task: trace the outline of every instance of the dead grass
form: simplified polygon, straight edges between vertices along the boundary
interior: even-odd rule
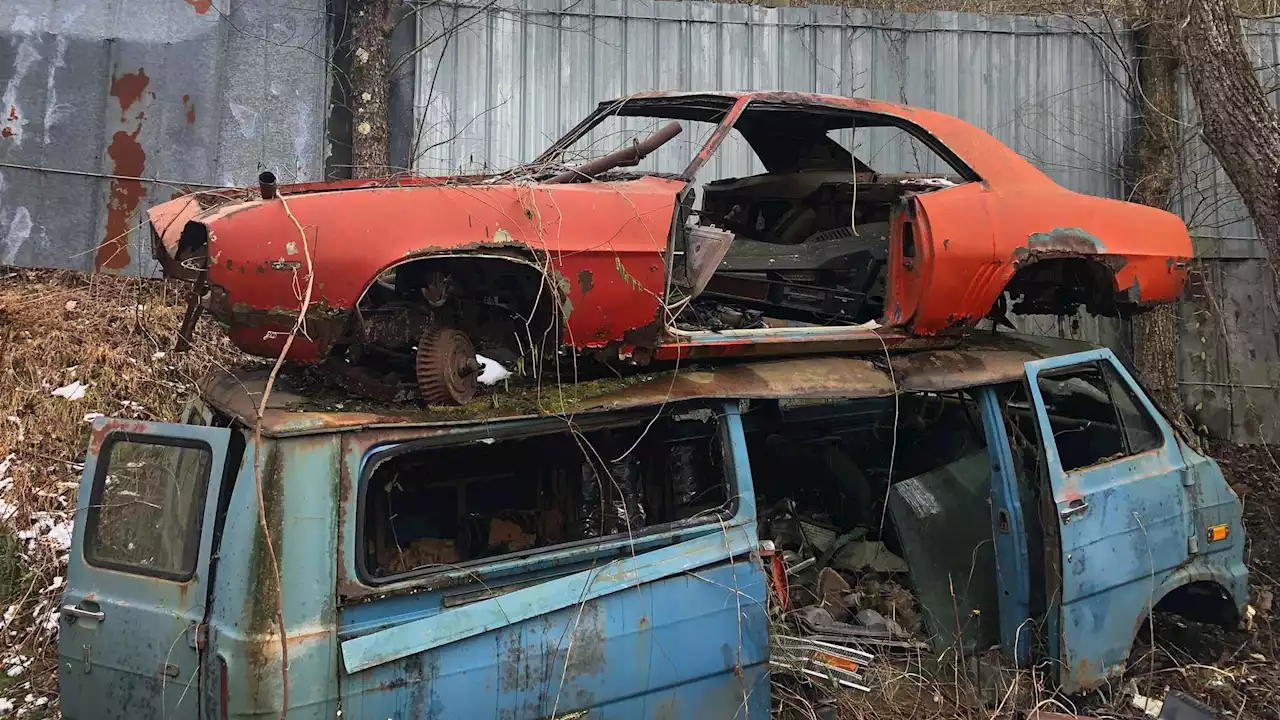
[[[10,536],[0,541],[5,556],[0,568],[0,600],[6,600],[0,625],[0,676],[8,680],[0,694],[0,717],[25,709],[24,717],[41,717],[55,712],[57,691],[56,611],[65,577],[67,544],[92,414],[158,421],[176,420],[202,374],[215,365],[230,366],[249,362],[225,340],[219,329],[206,321],[198,330],[193,351],[179,355],[169,351],[185,305],[182,285],[142,279],[0,268],[0,464],[0,517]],[[53,395],[51,391],[77,381],[87,386],[84,396],[76,401]]]

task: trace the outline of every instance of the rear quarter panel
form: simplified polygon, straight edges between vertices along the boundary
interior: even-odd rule
[[[1039,260],[1062,257],[1077,257],[1099,262],[1114,275],[1114,291],[1125,293],[1129,302],[1147,305],[1176,300],[1185,282],[1193,246],[1186,226],[1176,215],[1148,206],[1074,193],[1049,182],[1029,182],[1012,185],[974,184],[975,202],[985,204],[992,248],[989,259],[981,257],[979,243],[956,245],[948,241],[956,234],[971,234],[977,206],[942,202],[954,189],[919,197],[936,256],[930,287],[940,290],[962,278],[967,286],[950,292],[930,292],[921,301],[917,317],[925,324],[916,323],[918,332],[932,332],[947,326],[945,320],[959,312],[984,317],[1018,269]],[[963,253],[948,252],[948,246],[959,248]]]

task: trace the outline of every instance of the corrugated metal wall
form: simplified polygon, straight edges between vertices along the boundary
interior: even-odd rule
[[[171,198],[184,185],[242,185],[252,183],[261,169],[270,168],[283,180],[321,179],[325,147],[327,14],[325,0],[3,0],[0,4],[0,264],[151,274],[154,268],[146,234],[135,231],[148,205]],[[141,176],[158,182],[120,179]]]

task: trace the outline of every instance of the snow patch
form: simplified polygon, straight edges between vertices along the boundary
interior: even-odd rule
[[[70,384],[56,389],[51,392],[51,395],[65,398],[69,401],[75,401],[83,398],[88,387],[78,380]]]
[[[512,373],[496,361],[478,354],[476,356],[477,362],[481,364],[483,369],[477,379],[479,383],[488,386],[494,385],[510,377]]]

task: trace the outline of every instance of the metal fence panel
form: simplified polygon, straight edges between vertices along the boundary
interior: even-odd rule
[[[149,205],[169,199],[184,185],[249,185],[262,169],[271,169],[284,181],[320,179],[325,145],[327,16],[325,0],[10,0],[0,3],[0,233],[0,264],[152,274],[148,235],[137,230]]]

